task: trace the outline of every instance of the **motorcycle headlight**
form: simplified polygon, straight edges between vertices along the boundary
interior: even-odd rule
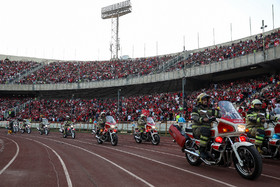
[[[72,128],[75,126],[71,125],[71,129]]]
[[[152,126],[152,129],[156,129],[156,127],[154,126]]]
[[[115,128],[115,125],[111,125],[111,128]]]
[[[238,125],[237,127],[237,131],[240,132],[245,132],[245,128],[246,130],[245,125]]]

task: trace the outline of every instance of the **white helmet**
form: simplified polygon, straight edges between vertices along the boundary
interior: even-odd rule
[[[143,114],[140,115],[141,118],[145,117],[147,117]]]

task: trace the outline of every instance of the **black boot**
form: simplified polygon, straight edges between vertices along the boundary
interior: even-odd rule
[[[206,147],[200,147],[199,150],[200,154],[199,154],[202,159],[206,159],[207,158]]]

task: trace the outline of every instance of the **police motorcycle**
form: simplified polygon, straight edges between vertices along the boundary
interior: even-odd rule
[[[276,122],[272,120],[266,120],[266,128],[264,129],[265,133],[263,144],[262,144],[260,153],[263,158],[276,158],[280,159],[280,108],[278,107],[273,110],[273,112],[277,120]],[[247,136],[248,141],[254,144],[256,140],[256,139],[249,136],[249,134],[247,134],[248,138]],[[261,113],[259,117],[262,117],[264,120],[265,118],[265,114],[263,113]],[[246,133],[250,130],[246,129]]]
[[[106,121],[105,126],[103,131],[102,128],[99,134],[99,135],[94,136],[98,139],[97,140],[98,144],[103,144],[101,143],[108,141],[106,142],[111,142],[112,147],[113,146],[116,146],[118,143],[118,139],[117,132],[118,132],[115,119],[111,116],[106,116]],[[92,134],[96,134],[96,130],[94,128],[92,131]]]
[[[207,147],[207,152],[209,156],[204,159],[200,157],[199,150],[200,144],[200,140],[196,137],[193,136],[192,130],[190,124],[186,129],[186,136],[182,135],[178,129],[175,125],[171,125],[169,129],[170,134],[181,147],[184,153],[189,164],[193,166],[199,166],[202,162],[208,165],[216,165],[220,166],[229,167],[233,163],[239,175],[246,179],[255,179],[259,177],[262,171],[262,160],[255,147],[252,143],[246,141],[246,137],[240,135],[245,132],[245,126],[244,121],[235,109],[231,102],[227,101],[220,101],[218,105],[220,109],[221,118],[209,118],[210,121],[212,121],[211,128],[211,137],[209,143]],[[205,114],[206,114],[206,111],[200,111]]]
[[[13,131],[14,133],[19,132],[19,121],[18,120],[14,120],[13,123]]]
[[[31,133],[31,124],[28,119],[24,119],[23,122],[23,124],[20,130],[22,134],[25,132],[29,134]]]
[[[156,129],[155,123],[152,117],[147,117],[147,124],[145,126],[144,133],[141,133],[139,128],[136,128],[134,132],[134,138],[137,144],[138,143],[142,143],[142,141],[145,141],[150,142],[154,145],[158,145],[160,142],[160,137]]]
[[[66,132],[67,133],[64,133],[64,129],[65,131],[64,126],[62,122],[61,127],[59,130],[62,134],[63,132],[63,138],[67,138],[67,136],[71,136],[73,140],[74,138],[75,140],[75,132],[74,123],[71,123],[70,126],[67,127]]]
[[[50,125],[48,121],[48,119],[44,118],[43,118],[41,123],[43,127],[42,128],[38,127],[37,130],[38,130],[40,135],[44,135],[42,134],[48,135],[50,131],[49,125]]]

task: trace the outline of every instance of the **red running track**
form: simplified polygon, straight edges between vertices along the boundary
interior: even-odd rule
[[[228,168],[202,165],[198,167],[190,166],[180,148],[173,142],[171,137],[161,137],[161,142],[157,147],[148,142],[140,144],[136,144],[132,135],[126,135],[118,134],[119,138],[119,142],[117,146],[112,146],[108,141],[102,144],[98,144],[94,136],[89,133],[76,133],[76,139],[66,138],[65,140],[59,132],[51,132],[48,136],[40,135],[36,130],[29,134],[18,134],[7,135],[7,129],[0,129],[0,186],[123,186],[230,186],[279,186],[280,180],[280,160],[263,160],[263,171],[261,176],[256,180],[252,181],[244,179],[237,173],[233,167]]]

